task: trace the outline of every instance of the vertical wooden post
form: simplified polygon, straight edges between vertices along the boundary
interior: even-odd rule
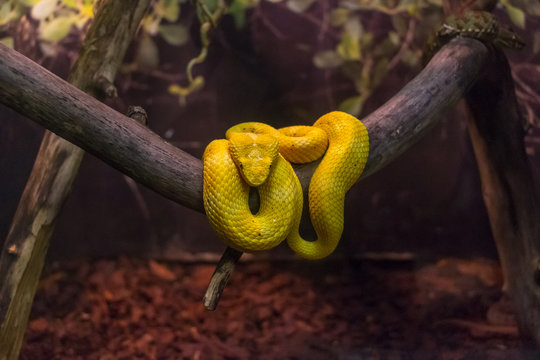
[[[489,218],[494,239],[496,243],[504,275],[505,283],[504,289],[512,300],[521,334],[540,346],[540,214],[531,171],[529,167],[524,145],[524,121],[519,111],[508,61],[501,50],[492,48],[490,60],[484,75],[465,97],[473,116],[469,119],[468,126],[481,178],[482,192]]]
[[[61,208],[70,191],[71,185],[78,171],[84,151],[52,133],[47,132],[43,140],[32,171],[20,201],[0,258],[0,338],[0,360],[17,359],[27,323],[33,299],[41,273],[52,232]],[[149,0],[130,1],[126,0],[100,1],[95,19],[86,37],[78,59],[70,74],[69,81],[76,86],[97,98],[117,95],[113,82],[119,66],[122,62],[126,50],[149,4]]]

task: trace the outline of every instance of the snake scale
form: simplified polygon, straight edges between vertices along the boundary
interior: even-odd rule
[[[277,130],[266,124],[253,122],[239,124],[227,130],[226,139],[213,140],[207,147],[203,155],[204,169],[204,181],[203,194],[205,210],[211,225],[226,244],[239,251],[254,252],[271,249],[286,239],[289,246],[300,256],[310,259],[324,258],[334,251],[342,235],[344,220],[344,204],[345,194],[360,176],[367,161],[369,149],[369,138],[365,126],[356,118],[343,112],[335,111],[322,116],[311,126],[294,126]],[[308,194],[311,221],[317,234],[317,241],[305,241],[299,233],[303,202],[302,189],[290,163],[305,163],[314,161],[323,156],[310,182]],[[260,207],[254,215],[248,203],[250,187],[258,188]]]

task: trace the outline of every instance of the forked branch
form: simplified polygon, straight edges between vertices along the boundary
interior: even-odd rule
[[[129,176],[159,193],[187,207],[203,212],[202,187],[202,164],[199,160],[171,145],[143,126],[134,122],[71,86],[22,56],[0,45],[0,93],[5,104],[100,158]],[[421,73],[397,94],[378,110],[363,120],[370,134],[370,154],[363,176],[367,176],[389,163],[419,139],[449,107],[453,106],[467,91],[474,82],[486,59],[487,49],[477,41],[468,39],[456,39],[438,53]],[[226,282],[241,254],[228,247],[214,274],[204,301],[206,307],[213,310],[216,306]],[[318,162],[295,167],[297,174],[305,191]]]
[[[142,125],[117,112],[59,78],[18,53],[0,44],[0,101],[11,108],[96,156],[142,184],[178,203],[203,213],[202,184],[202,165],[201,161],[170,144]],[[393,160],[418,140],[451,107],[465,94],[475,81],[487,58],[487,49],[480,42],[470,39],[455,39],[437,53],[425,69],[383,106],[363,120],[370,134],[370,155],[362,178],[372,174]],[[312,163],[296,167],[297,175],[305,188],[317,164]]]

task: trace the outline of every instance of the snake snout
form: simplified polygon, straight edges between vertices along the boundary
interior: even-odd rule
[[[240,172],[242,176],[248,185],[253,187],[257,187],[265,183],[270,173],[272,167],[273,159],[267,156],[252,158],[247,157],[238,159],[237,162]]]
[[[278,155],[279,147],[279,143],[276,137],[268,134],[240,133],[232,133],[229,140],[230,141],[229,150],[234,162],[235,162],[240,173],[248,185],[255,187],[262,185],[265,182],[269,175],[273,164]]]

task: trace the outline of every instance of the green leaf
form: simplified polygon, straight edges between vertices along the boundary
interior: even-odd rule
[[[212,13],[216,11],[219,5],[220,0],[200,0],[198,1],[202,1],[209,11]]]
[[[405,64],[411,67],[413,67],[419,64],[421,60],[422,56],[422,52],[419,49],[415,50],[411,50],[409,49],[404,52],[401,58],[401,61]]]
[[[389,32],[387,38],[383,39],[383,40],[376,43],[371,51],[373,56],[376,58],[380,58],[384,57],[389,58],[395,54],[400,44],[400,39],[396,32]]]
[[[342,41],[338,44],[337,51],[342,58],[346,60],[352,60],[352,61],[361,59],[361,55],[359,43],[357,39],[346,33],[342,35]]]
[[[179,3],[175,2],[163,10],[163,17],[166,19],[171,22],[175,22],[178,20],[180,12],[180,8]]]
[[[14,41],[13,37],[5,37],[0,39],[0,43],[1,43],[8,47],[13,49],[14,45]]]
[[[361,96],[356,96],[345,99],[341,104],[338,107],[339,110],[347,113],[354,116],[358,116],[362,110],[363,104],[363,100]]]
[[[154,14],[152,15],[157,15],[158,19],[164,18],[171,22],[175,22],[178,19],[180,12],[179,0],[159,0],[154,6]]]
[[[19,0],[16,2],[24,6],[31,7],[35,5],[39,0]]]
[[[342,38],[340,43],[338,44],[337,51],[342,58],[346,60],[359,60],[362,58],[361,53],[360,43],[360,39],[366,38],[369,33],[363,36],[364,31],[362,25],[357,17],[349,18],[345,24],[342,34]]]
[[[416,17],[420,14],[421,9],[418,5],[410,4],[406,6],[406,9],[409,15]]]
[[[48,40],[53,42],[57,42],[63,39],[70,31],[73,24],[77,21],[77,17],[74,15],[69,16],[56,18],[48,22],[42,22],[42,26],[40,28],[40,35],[43,40]]]
[[[53,13],[57,6],[57,0],[42,0],[32,7],[31,14],[32,18],[39,20],[42,20],[46,18]]]
[[[346,33],[342,35],[342,41],[338,44],[337,51],[342,58],[346,60],[360,60],[361,56],[359,43],[357,39]]]
[[[5,2],[0,8],[0,24],[2,24],[9,21],[9,17],[11,13],[11,5],[9,2]]]
[[[524,29],[525,27],[525,13],[520,9],[506,2],[505,1],[504,5],[511,20],[514,24],[520,28]]]
[[[332,11],[330,15],[330,24],[337,27],[342,25],[345,24],[349,17],[350,10],[349,9],[341,8],[337,8],[333,10]]]
[[[246,10],[248,6],[250,6],[249,0],[234,0],[231,4],[228,9],[228,13],[232,15],[234,19],[235,25],[237,29],[243,28],[245,26]]]
[[[370,46],[373,42],[373,33],[367,32],[360,38],[360,41],[359,41],[361,49],[365,49]]]
[[[364,32],[363,26],[362,25],[358,17],[354,17],[347,19],[347,20],[344,27],[344,31],[350,35],[352,37],[353,37],[358,40],[359,39],[363,36]]]
[[[160,25],[159,32],[166,42],[172,45],[179,46],[185,44],[188,40],[188,33],[185,27],[181,25]]]
[[[336,51],[331,50],[322,51],[317,53],[313,58],[313,62],[316,67],[323,69],[335,68],[343,64],[344,60]]]
[[[78,8],[80,17],[84,18],[85,19],[92,19],[94,16],[94,6],[92,5],[84,5]]]
[[[141,38],[135,59],[135,62],[143,69],[154,69],[158,67],[159,63],[159,51],[155,43],[151,37],[146,35]]]
[[[395,30],[399,35],[404,36],[408,31],[408,22],[406,18],[401,14],[398,14],[391,17],[392,24]]]
[[[388,35],[388,39],[391,44],[395,46],[399,45],[401,43],[401,39],[397,32],[389,32]]]
[[[312,4],[315,0],[288,0],[286,4],[289,9],[294,12],[301,13],[308,9]]]
[[[144,29],[145,30],[147,34],[152,35],[152,36],[157,34],[159,30],[159,26],[161,22],[162,18],[153,14],[152,15],[145,17],[142,22]]]

